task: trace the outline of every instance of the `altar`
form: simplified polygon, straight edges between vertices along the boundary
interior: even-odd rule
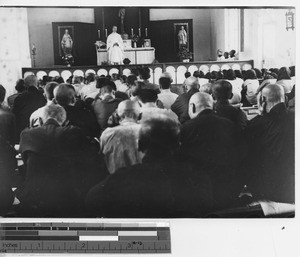
[[[124,50],[124,59],[127,58],[131,61],[130,64],[152,64],[155,59],[155,48],[151,47],[138,47],[136,48],[128,48]],[[97,58],[97,64],[98,66],[102,65],[103,62],[108,62],[108,54],[106,49],[104,49],[98,48],[97,50],[96,48]]]

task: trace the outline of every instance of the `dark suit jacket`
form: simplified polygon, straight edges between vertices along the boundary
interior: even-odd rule
[[[176,113],[178,117],[180,122],[183,123],[191,118],[188,116],[189,101],[193,94],[200,91],[197,89],[191,89],[191,90],[178,96],[175,102],[172,104],[171,109],[174,113]]]
[[[177,162],[174,157],[168,158],[150,158],[147,156],[143,159],[143,163],[126,168],[120,169],[110,176],[103,182],[94,187],[89,193],[86,202],[89,208],[89,212],[95,217],[111,217],[134,218],[183,217],[201,217],[210,210],[212,202],[211,187],[210,182],[206,174],[201,169],[193,169],[187,162]]]
[[[98,156],[97,151],[92,149],[89,143],[80,128],[72,126],[60,127],[56,121],[49,119],[43,126],[31,129],[26,129],[21,133],[20,149],[25,164],[27,168],[26,178],[23,191],[20,192],[19,198],[25,211],[34,209],[38,212],[33,214],[30,210],[28,215],[49,216],[62,215],[72,217],[75,213],[88,189],[99,181],[104,178],[99,167],[99,160],[94,156]]]
[[[109,118],[117,108],[122,99],[116,98],[111,97],[113,96],[107,96],[105,99],[101,100],[100,98],[96,98],[93,104],[94,106],[94,110],[98,124],[100,125],[101,131],[105,130],[106,129],[108,125],[107,123]]]
[[[46,100],[42,93],[37,88],[33,87],[29,87],[27,92],[25,92],[16,97],[12,111],[15,115],[16,119],[16,130],[17,142],[19,142],[19,138],[21,131],[27,127],[29,127],[29,122],[30,116],[34,111],[43,106],[46,104]]]
[[[270,112],[261,116],[257,116],[251,120],[245,132],[249,147],[249,152],[246,165],[247,171],[247,183],[251,192],[258,198],[264,198],[275,201],[293,203],[295,200],[295,119],[294,112],[288,111],[284,103],[281,103],[272,108]]]
[[[16,127],[15,118],[14,114],[2,108],[0,104],[0,134],[3,139],[7,141],[10,145],[14,146],[15,142],[15,133]]]
[[[230,105],[228,101],[222,102],[221,103],[220,101],[215,104],[214,109],[219,116],[226,118],[230,120],[238,126],[241,130],[246,128],[247,124],[247,117],[245,113],[240,109],[238,109]]]
[[[237,197],[238,193],[242,188],[242,186],[236,178],[236,174],[239,169],[241,148],[240,139],[237,135],[237,130],[235,124],[228,119],[220,117],[215,114],[213,110],[206,109],[200,113],[197,117],[182,124],[181,129],[181,148],[180,152],[184,159],[188,160],[196,166],[207,170],[213,185],[214,199],[216,209],[229,208],[229,204],[233,203]]]

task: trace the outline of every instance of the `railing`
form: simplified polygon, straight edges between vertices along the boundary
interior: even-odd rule
[[[226,62],[222,61],[193,62],[187,62],[165,63],[160,63],[141,65],[143,64],[125,65],[94,66],[75,66],[71,67],[61,66],[50,67],[32,68],[22,68],[22,76],[25,77],[28,75],[32,74],[36,75],[40,80],[46,75],[53,77],[55,76],[59,76],[63,77],[65,81],[72,75],[83,76],[91,72],[98,75],[111,75],[114,73],[123,74],[127,76],[131,73],[131,69],[142,67],[146,66],[150,68],[151,74],[150,81],[157,84],[160,77],[163,72],[169,72],[172,76],[173,80],[173,84],[181,84],[185,81],[184,73],[188,71],[192,73],[197,70],[200,70],[206,73],[209,71],[213,71],[226,70],[231,68],[235,70],[247,70],[253,68],[253,60],[240,61],[235,60]]]

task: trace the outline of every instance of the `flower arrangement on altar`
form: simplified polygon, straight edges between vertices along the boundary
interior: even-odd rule
[[[72,55],[71,54],[67,54],[67,55],[62,56],[62,59],[65,64],[69,67],[74,63],[74,59]]]
[[[180,61],[188,60],[188,61],[192,59],[193,57],[193,53],[189,51],[189,50],[186,44],[181,44],[183,45],[180,45],[178,54],[177,55],[180,59]]]
[[[102,41],[97,41],[94,43],[97,48],[97,49],[102,48],[106,48],[106,43]]]

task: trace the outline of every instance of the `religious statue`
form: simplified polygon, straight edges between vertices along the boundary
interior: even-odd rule
[[[117,33],[117,27],[115,26],[113,26],[112,33],[108,36],[107,40],[107,44],[108,58],[109,62],[113,65],[117,64],[121,64],[123,63],[124,53],[124,47],[123,40],[120,34]]]
[[[73,41],[69,33],[68,29],[65,29],[65,33],[62,38],[61,42],[61,46],[64,54],[65,56],[69,54],[71,54],[73,45]]]
[[[184,28],[184,26],[181,26],[181,28],[178,33],[178,37],[179,47],[179,49],[181,45],[187,45],[187,33]]]
[[[125,32],[124,25],[124,21],[126,12],[125,8],[120,8],[119,11],[118,17],[119,16],[121,20],[121,34],[124,34]]]

